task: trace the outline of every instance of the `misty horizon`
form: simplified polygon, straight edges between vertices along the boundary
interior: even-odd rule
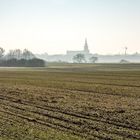
[[[81,49],[77,50],[76,49],[74,50],[67,50],[63,53],[59,53],[59,52],[49,54],[46,50],[46,53],[45,51],[43,52],[35,53],[35,52],[30,50],[29,48],[25,48],[21,49],[19,48],[21,47],[17,48],[12,48],[8,50],[5,50],[5,54],[9,53],[9,51],[14,50],[15,50],[19,49],[22,51],[25,49],[29,50],[30,51],[34,54],[37,55],[35,54],[40,55],[38,54],[42,55],[40,54],[54,55],[66,55],[67,53],[67,51],[82,51],[83,50],[82,46]],[[127,48],[127,50],[126,54],[125,53],[125,47],[124,47],[122,52],[117,53],[113,52],[115,53],[104,53],[92,52],[91,53],[90,48],[89,49],[90,52],[88,53],[100,55],[126,55],[140,54],[140,52],[133,52],[133,53],[128,51],[129,48]],[[4,46],[0,46],[2,49],[3,47]]]

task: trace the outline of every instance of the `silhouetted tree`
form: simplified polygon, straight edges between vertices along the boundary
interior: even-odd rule
[[[31,59],[35,58],[35,55],[30,51],[26,49],[24,49],[23,52],[22,57],[23,55],[23,59],[28,59],[26,60]]]
[[[1,47],[0,48],[0,57],[1,59],[4,55],[5,50]]]
[[[95,57],[93,56],[89,58],[90,63],[96,63],[98,61],[98,57]]]
[[[22,55],[22,51],[20,49],[16,49],[12,52],[14,53],[14,58],[19,59],[21,59]]]
[[[78,54],[73,57],[73,61],[77,63],[81,63],[86,62],[84,54]]]
[[[6,59],[14,59],[14,50],[9,50],[9,51],[6,57],[8,58]]]

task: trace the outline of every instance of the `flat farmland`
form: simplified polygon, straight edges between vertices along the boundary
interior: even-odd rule
[[[44,68],[0,68],[0,140],[73,140],[140,140],[140,64],[98,64],[94,65],[90,64],[48,64],[48,67]]]

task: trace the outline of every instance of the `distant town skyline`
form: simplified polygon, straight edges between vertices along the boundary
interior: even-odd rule
[[[49,54],[66,54],[67,50],[79,50],[83,49],[83,45],[86,37],[88,43],[89,49],[91,53],[106,54],[124,54],[126,50],[125,49],[127,46],[127,52],[125,53],[132,54],[138,51],[140,54],[140,38],[139,40],[140,32],[140,0],[58,0],[0,0],[0,46],[6,50],[15,49],[17,48],[22,49],[26,48],[30,50],[34,53],[43,53],[47,52]]]

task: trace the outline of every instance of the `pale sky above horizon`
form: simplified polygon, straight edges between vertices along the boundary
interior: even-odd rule
[[[128,48],[128,53],[140,52],[140,0],[0,0],[0,46],[7,50],[12,49],[18,48],[22,49],[27,48],[35,53],[42,53],[46,52],[49,54],[65,54],[67,50],[79,50],[83,49],[85,38],[87,38],[90,51],[93,53],[104,54],[113,54],[124,53],[124,47],[127,46]]]

